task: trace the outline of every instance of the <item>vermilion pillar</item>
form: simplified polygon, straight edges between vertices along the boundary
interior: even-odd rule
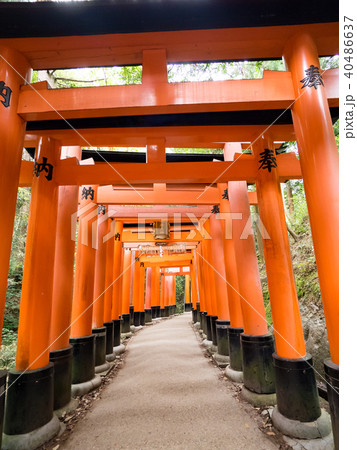
[[[93,245],[95,241],[97,210],[96,200],[97,186],[82,186],[80,189],[81,200],[79,208],[78,233],[77,250],[75,273],[72,314],[71,337],[90,336],[92,327],[93,295],[96,251]]]
[[[151,267],[147,267],[146,272],[146,282],[145,301],[145,308],[147,309],[151,308],[151,293],[152,273],[152,269]]]
[[[20,87],[25,81],[29,82],[31,77],[31,70],[29,64],[25,58],[14,50],[8,48],[0,47],[0,80],[1,84],[0,109],[0,134],[1,138],[0,165],[1,169],[0,186],[1,193],[6,193],[2,199],[2,207],[6,214],[4,214],[0,223],[0,234],[2,242],[0,249],[0,325],[2,330],[6,295],[7,285],[14,219],[15,215],[18,184],[23,146],[23,142],[25,130],[25,123],[17,114],[17,109]]]
[[[338,223],[339,167],[338,154],[325,88],[323,84],[304,86],[302,80],[306,79],[311,66],[316,67],[321,74],[316,46],[311,37],[305,33],[292,38],[284,50],[284,58],[291,73],[296,99],[292,107],[292,114],[297,141],[312,234],[324,310],[332,360],[337,365],[339,361],[339,314],[338,243]]]
[[[131,269],[131,251],[125,248],[123,258],[123,266],[122,297],[122,312],[123,324],[122,333],[130,333],[130,291]]]
[[[201,241],[201,252],[198,251],[198,256],[201,257],[202,262],[201,264],[203,284],[204,284],[204,301],[203,303],[205,308],[202,312],[206,311],[208,315],[216,315],[217,313],[216,309],[215,286],[215,280],[212,272],[211,263],[212,256],[210,250],[211,250],[210,241],[208,238]]]
[[[140,264],[139,257],[136,257],[133,269],[134,269],[133,280],[133,285],[132,304],[134,308],[134,325],[138,327],[139,325],[140,327],[140,297],[139,299],[140,291],[140,284],[141,280],[140,273]],[[138,254],[137,251],[136,254]]]
[[[264,251],[274,330],[277,355],[286,358],[301,358],[305,356],[306,352],[300,315],[291,259],[289,244],[279,178],[278,169],[274,168],[270,169],[259,169],[256,183],[260,217],[269,236],[269,239],[263,239]],[[264,149],[273,149],[273,143],[260,137],[253,145],[253,153],[257,158],[264,153]]]
[[[331,360],[325,360],[325,371],[327,382],[330,407],[332,418],[335,447],[338,448],[338,423],[339,409],[338,396],[339,374],[339,246],[339,183],[338,154],[323,80],[324,76],[320,68],[316,45],[311,37],[306,34],[300,34],[293,37],[287,44],[284,51],[284,59],[291,74],[296,100],[291,108],[305,190],[320,286],[331,356]],[[311,69],[315,70],[315,77],[311,80]]]
[[[123,255],[122,240],[123,222],[116,220],[115,225],[114,247],[113,276],[113,286],[112,309],[113,332],[114,338],[113,337],[114,352],[119,355],[124,350],[123,346],[120,346],[121,342],[121,336],[123,321],[121,318],[122,302],[122,289],[123,273],[122,275],[123,267]]]
[[[151,301],[152,317],[155,318],[161,317],[160,316],[160,267],[156,265],[152,267],[152,274],[151,295]],[[163,286],[161,286],[162,290]]]
[[[112,310],[113,288],[113,276],[114,254],[114,234],[112,230],[112,225],[114,225],[112,219],[108,219],[107,224],[107,232],[110,237],[106,241],[107,248],[106,253],[106,259],[105,282],[104,305],[104,322],[110,322],[112,317]]]
[[[71,313],[72,306],[74,257],[75,251],[75,241],[72,237],[72,228],[77,224],[78,186],[60,186],[58,193],[58,208],[56,234],[56,240],[53,289],[50,340],[51,346],[51,352],[58,350],[67,348],[69,344]],[[61,159],[72,157],[76,157],[79,161],[81,157],[81,147],[62,147],[61,154]]]
[[[221,219],[221,225],[223,240],[224,257],[226,273],[228,301],[230,317],[230,325],[227,330],[228,336],[229,355],[230,363],[226,370],[227,376],[237,382],[243,382],[243,377],[242,354],[240,337],[244,330],[243,316],[241,305],[241,296],[239,292],[239,285],[236,258],[232,229],[232,221],[238,219],[231,212],[229,202],[229,194],[228,185],[221,183],[217,185],[220,197],[220,213],[218,217]]]
[[[232,234],[235,251],[235,256],[238,279],[239,293],[244,326],[244,333],[236,332],[235,341],[241,343],[244,388],[243,392],[247,394],[246,398],[250,400],[250,392],[270,396],[263,399],[266,404],[275,404],[275,396],[270,394],[275,393],[275,387],[272,354],[274,350],[274,344],[272,335],[268,333],[263,296],[253,233],[247,187],[247,183],[243,181],[229,181],[228,186],[228,194],[231,213],[236,215],[232,222]],[[241,153],[241,145],[236,143],[225,144],[224,152],[225,160],[233,161],[235,152]],[[239,364],[234,370],[239,371]]]
[[[112,314],[112,320],[118,320],[121,315],[122,303],[122,295],[121,291],[123,278],[123,255],[122,240],[123,222],[116,220],[115,226],[114,247],[113,275],[113,291]]]
[[[162,308],[164,308],[164,316],[167,317],[172,313],[172,304],[173,298],[172,300],[173,280],[173,276],[170,276],[166,274],[167,275],[165,275],[161,277],[162,285],[163,299],[164,299]],[[161,313],[163,312],[162,310]]]
[[[170,305],[171,305],[171,314],[174,314],[176,311],[176,276],[173,276],[172,279],[172,293]]]
[[[72,315],[71,335],[70,342],[74,348],[74,353],[72,373],[72,394],[75,395],[80,392],[83,385],[88,386],[88,381],[95,379],[95,337],[92,333],[92,325],[94,282],[96,251],[95,247],[98,215],[98,208],[96,202],[97,186],[87,186],[80,187],[80,193],[81,199],[79,207],[78,234],[75,269]],[[100,384],[100,378],[98,377],[95,382],[94,384]],[[88,390],[92,389],[96,386],[91,384]]]
[[[197,323],[198,319],[198,312],[199,304],[197,275],[196,264],[196,260],[195,255],[194,255],[190,269],[191,283],[191,287],[192,309],[192,321],[194,324]]]
[[[160,311],[159,315],[162,317],[165,317],[165,301],[169,302],[170,305],[170,296],[169,281],[165,275],[164,273],[165,269],[161,269],[160,272],[160,279],[159,277],[160,282],[159,289],[160,307]]]
[[[222,230],[220,221],[212,214],[210,218],[210,231],[212,238],[211,242],[212,258],[212,264],[214,271],[214,276],[216,288],[217,310],[217,314],[218,318],[215,323],[216,327],[217,347],[217,353],[215,353],[214,357],[218,364],[223,366],[227,366],[229,362],[228,328],[230,325],[230,321],[227,284],[226,275],[224,255]],[[215,332],[212,329],[212,334]]]
[[[192,308],[196,309],[196,307],[198,300],[197,278],[197,275],[195,267],[195,263],[193,260],[193,262],[190,269],[191,287]]]
[[[232,220],[229,202],[228,185],[220,183],[217,185],[220,197],[220,215],[224,255],[225,269],[229,311],[230,321],[231,327],[243,329],[243,317],[241,307],[241,297],[239,294],[239,287],[237,270],[235,249],[231,232],[232,232],[231,227]]]
[[[224,321],[230,321],[227,288],[226,274],[224,256],[222,232],[220,221],[212,214],[210,218],[210,231],[212,238],[211,246],[212,252],[212,263],[214,274],[216,287],[217,311],[219,320]]]
[[[151,295],[152,275],[152,268],[147,266],[146,271],[145,292],[145,323],[152,323],[152,318],[151,299]]]
[[[32,187],[29,219],[25,255],[20,311],[16,361],[16,371],[9,371],[9,377],[5,423],[5,434],[10,435],[24,434],[46,425],[53,420],[55,424],[53,435],[58,432],[59,425],[53,417],[53,364],[49,362],[50,333],[56,236],[56,224],[58,205],[58,187],[55,180],[56,172],[56,160],[60,158],[60,144],[48,138],[41,138],[37,147]],[[36,421],[32,418],[36,414]]]
[[[107,361],[112,361],[115,359],[115,355],[113,351],[114,343],[114,324],[112,320],[113,285],[113,276],[114,254],[114,244],[115,224],[112,219],[107,219],[107,225],[106,246],[107,246],[106,253],[105,287],[104,300],[104,322],[103,324],[106,328],[107,337],[106,342],[106,357]]]
[[[283,204],[281,195],[279,173],[276,164],[273,142],[268,138],[260,137],[253,145],[253,151],[258,165],[260,161],[256,183],[260,217],[270,238],[265,240],[263,244],[275,339],[276,351],[273,355],[276,381],[276,387],[278,408],[273,415],[275,424],[280,428],[280,415],[305,423],[314,422],[321,414],[311,355],[306,355],[304,339],[295,285]],[[263,159],[269,160],[268,164],[262,164]],[[299,407],[291,407],[292,402]]]
[[[78,193],[78,186],[60,186],[58,194],[58,208],[56,232],[56,240],[54,270],[50,339],[50,360],[54,365],[54,409],[56,410],[63,407],[71,401],[71,379],[73,348],[69,343],[71,316],[73,289],[75,245],[75,241],[72,237],[77,221]],[[81,160],[81,147],[62,147],[61,154],[61,160],[71,156]]]
[[[139,282],[138,303],[138,308],[140,315],[140,325],[145,325],[145,267],[143,262],[140,262],[139,271]]]
[[[46,366],[49,361],[49,346],[53,285],[54,262],[56,237],[56,226],[58,202],[58,187],[55,182],[55,162],[59,155],[60,149],[59,144],[49,138],[41,138],[36,153],[36,163],[41,164],[47,157],[47,167],[42,170],[38,169],[34,174],[32,186],[29,221],[26,245],[20,313],[16,362],[16,370],[32,370]]]
[[[95,371],[98,373],[103,372],[111,366],[106,362],[107,334],[107,330],[104,324],[105,296],[106,287],[105,280],[106,272],[107,244],[103,241],[108,231],[107,208],[103,205],[98,205],[98,221],[92,225],[96,227],[96,238],[94,248],[96,248],[95,257],[94,287],[93,300],[92,334],[95,334]]]
[[[102,328],[104,320],[104,303],[105,285],[106,263],[106,251],[107,247],[104,241],[104,237],[107,233],[107,220],[102,220],[102,218],[99,214],[97,225],[98,226],[97,237],[97,247],[95,259],[94,289],[93,296],[93,317],[92,328]],[[103,211],[101,206],[100,211]]]

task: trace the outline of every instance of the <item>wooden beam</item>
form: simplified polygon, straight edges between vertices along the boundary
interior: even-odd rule
[[[99,163],[92,165],[78,165],[78,161],[74,157],[59,162],[56,168],[55,179],[59,185],[74,185],[95,184],[107,186],[108,184],[117,185],[132,185],[144,183],[202,183],[207,185],[234,180],[243,180],[254,183],[257,174],[258,166],[254,156],[246,154],[236,155],[236,162],[216,162],[168,163],[110,163]],[[203,194],[197,194],[197,202],[192,195],[182,192],[176,196],[170,191],[158,193],[154,191],[145,193],[133,190],[134,192],[123,192],[123,198],[119,203],[126,204],[177,204],[182,201],[186,204],[214,204],[216,196],[215,191],[206,190]],[[300,164],[294,153],[287,153],[277,156],[280,178],[282,182],[289,179],[302,179]],[[20,174],[20,186],[30,186],[32,182],[33,162],[23,161]],[[107,203],[104,196],[99,203]],[[105,191],[110,196],[108,186]],[[109,197],[107,202],[111,203]]]
[[[195,61],[212,61],[281,58],[283,53],[284,46],[289,38],[300,32],[308,32],[315,41],[320,55],[331,55],[338,54],[338,45],[339,29],[338,22],[334,23],[317,23],[302,25],[272,26],[241,28],[212,29],[208,30],[204,29],[177,31],[129,33],[82,36],[67,36],[24,38],[6,38],[1,40],[1,46],[15,48],[24,55],[35,70],[80,67],[94,67],[137,64],[142,64],[142,52],[146,49],[156,49],[165,47],[167,54],[167,63]]]
[[[228,162],[157,163],[148,164],[144,163],[100,163],[93,165],[78,166],[77,162],[69,159],[60,163],[56,169],[55,179],[59,185],[78,185],[91,184],[106,185],[111,184],[116,185],[148,183],[203,183],[207,184],[237,180],[244,180],[251,183],[255,182],[258,170],[258,163],[253,155],[243,154],[233,162]],[[277,162],[279,169],[279,174],[282,181],[289,179],[297,179],[302,177],[301,173],[300,164],[293,152],[277,156]],[[138,205],[143,198],[138,194]]]
[[[147,139],[152,137],[157,138],[162,137],[166,139],[166,148],[198,148],[208,146],[208,143],[212,149],[212,143],[217,143],[220,149],[222,143],[231,142],[251,142],[258,136],[266,130],[268,126],[260,125],[222,125],[220,126],[191,126],[169,127],[116,128],[94,129],[79,129],[49,130],[29,131],[25,138],[25,146],[31,147],[36,145],[36,140],[40,136],[48,136],[60,141],[63,146],[71,146],[78,145],[88,147],[114,147],[118,146],[131,147],[145,147],[147,143]],[[269,126],[269,131],[274,141],[289,141],[296,140],[292,123],[286,125],[275,125]]]
[[[119,116],[224,111],[279,109],[285,109],[290,107],[295,98],[290,72],[274,71],[265,71],[263,79],[177,83],[162,82],[159,78],[153,76],[154,82],[146,82],[140,85],[61,89],[43,89],[43,83],[38,87],[36,82],[33,87],[25,86],[21,89],[18,107],[18,113],[25,121],[52,120],[60,119]],[[338,69],[326,70],[323,76],[327,96],[329,100],[329,106],[338,106],[339,91],[338,76]]]
[[[140,234],[125,230],[123,231],[122,242],[125,243],[139,243],[143,244],[150,243],[163,243],[167,245],[176,243],[180,242],[186,242],[191,243],[191,241],[198,241],[202,239],[202,237],[198,230],[186,231],[180,232],[182,233],[177,233],[177,237],[174,236],[174,233],[171,234],[169,239],[164,239],[156,240],[153,234],[149,233],[144,233]]]
[[[110,216],[114,218],[119,218],[126,223],[137,223],[139,218],[141,217],[147,221],[157,220],[159,214],[163,215],[170,220],[179,220],[191,224],[192,222],[187,214],[192,214],[199,219],[205,214],[209,214],[211,211],[211,206],[199,206],[195,207],[191,206],[184,207],[164,206],[138,207],[133,207],[110,205],[109,208]]]
[[[186,260],[174,262],[167,261],[157,262],[146,262],[144,263],[145,267],[151,267],[158,266],[163,268],[170,267],[186,267],[190,265],[191,261],[191,259],[186,259]]]

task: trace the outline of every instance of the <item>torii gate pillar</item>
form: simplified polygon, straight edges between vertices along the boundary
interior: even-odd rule
[[[32,432],[42,434],[46,428],[51,430],[46,440],[55,435],[59,430],[59,425],[57,417],[53,415],[53,364],[49,360],[49,353],[54,264],[55,259],[56,227],[58,203],[58,187],[55,181],[55,171],[60,149],[59,144],[49,138],[41,138],[36,153],[36,162],[46,164],[46,166],[35,166],[33,178],[23,277],[16,360],[16,370],[9,371],[9,387],[7,393],[7,397],[4,430],[4,443],[7,448],[23,448],[27,445],[26,434]]]
[[[330,348],[331,359],[325,361],[325,369],[332,420],[335,445],[338,449],[339,383],[339,251],[338,245],[339,239],[339,208],[338,153],[330,116],[326,93],[321,73],[316,45],[311,37],[307,34],[298,34],[287,43],[283,56],[292,75],[292,80],[295,92],[296,100],[292,108],[292,115],[297,141],[311,228],[327,331]],[[314,69],[315,76],[311,78],[311,69]]]

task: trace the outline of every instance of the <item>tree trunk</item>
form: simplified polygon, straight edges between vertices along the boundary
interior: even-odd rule
[[[288,206],[289,215],[292,221],[294,222],[295,218],[294,207],[293,197],[291,185],[289,180],[285,183],[286,185],[286,190]]]
[[[253,226],[255,231],[256,239],[257,239],[258,251],[262,262],[264,265],[265,261],[264,258],[263,243],[261,231],[257,224],[257,220],[253,220]],[[254,212],[257,219],[259,216],[259,214],[258,205],[253,205]]]

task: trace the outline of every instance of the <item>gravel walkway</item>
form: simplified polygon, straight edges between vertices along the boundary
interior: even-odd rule
[[[279,448],[259,430],[253,416],[247,412],[247,406],[237,401],[233,396],[228,383],[219,379],[220,371],[205,358],[189,322],[192,314],[183,314],[142,330],[128,344],[125,364],[111,384],[103,391],[102,398],[95,403],[93,408],[75,428],[71,436],[60,449],[171,449],[221,449],[268,450]]]

